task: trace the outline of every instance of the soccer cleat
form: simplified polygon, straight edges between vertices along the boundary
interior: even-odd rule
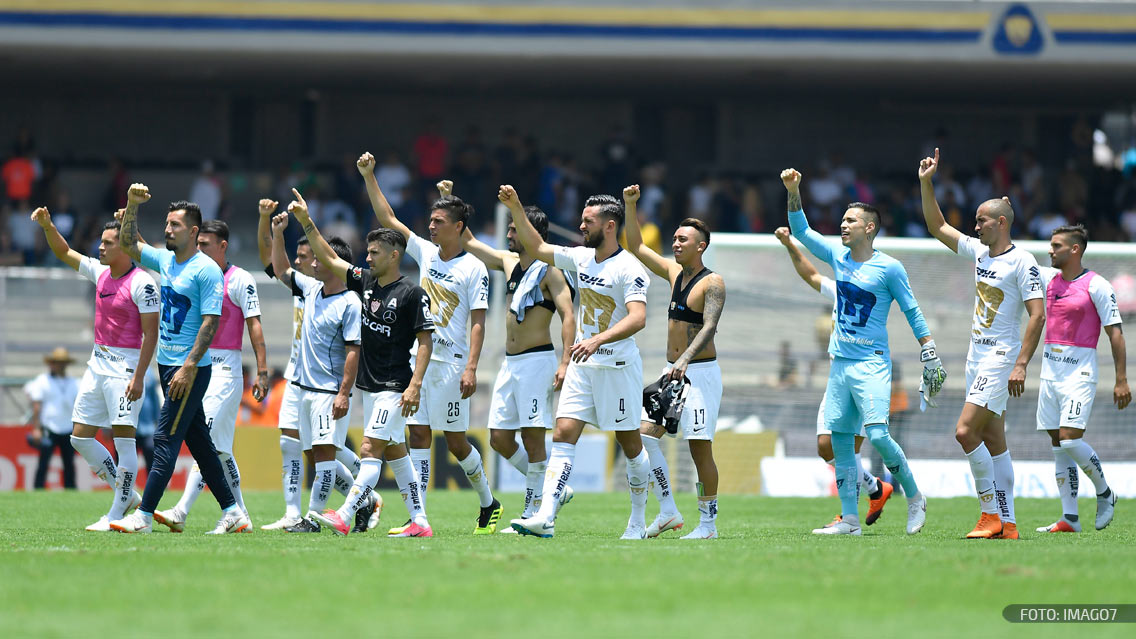
[[[1002,539],[1008,539],[1015,540],[1019,539],[1019,534],[1016,523],[1005,522],[1003,525],[1002,532],[999,534],[994,536],[993,538]]]
[[[246,514],[238,508],[224,513],[213,530],[206,533],[212,535],[236,533],[244,532],[252,527],[250,522]]]
[[[96,522],[85,527],[85,531],[92,532],[107,532],[111,531],[110,524],[108,517],[104,515]]]
[[[318,521],[322,524],[331,527],[336,534],[342,536],[346,536],[355,530],[349,530],[346,523],[341,517],[337,511],[330,509],[326,509],[323,514],[315,513],[309,514],[313,519]]]
[[[634,522],[629,524],[620,539],[623,540],[641,540],[647,538],[647,531],[645,527],[642,523]]]
[[[285,516],[274,522],[261,526],[261,530],[280,530],[289,527],[294,526],[300,522],[303,518],[293,518]]]
[[[388,532],[388,536],[401,536],[401,532],[402,533],[412,525],[413,521],[408,519],[402,526],[391,528]]]
[[[473,535],[485,535],[494,533],[503,511],[502,504],[495,498],[489,506],[481,508],[478,517],[476,526]]]
[[[516,535],[519,533],[515,529],[510,526],[497,530],[497,534],[509,534]]]
[[[354,519],[353,525],[350,532],[355,533],[362,533],[369,530],[368,524],[376,508],[376,502],[372,499],[368,499],[368,502],[356,512]]]
[[[574,496],[574,492],[570,486],[565,485],[562,492],[557,508],[557,514],[559,511],[559,509],[568,504],[572,500]]]
[[[373,492],[372,494],[375,500],[374,509],[367,521],[367,531],[377,527],[380,521],[381,513],[384,503],[381,496],[377,492]]]
[[[1063,517],[1048,526],[1037,527],[1036,532],[1045,533],[1077,533],[1081,532],[1081,526],[1079,522],[1071,522]]]
[[[140,512],[135,512],[119,520],[113,521],[109,523],[109,527],[113,530],[120,532],[133,534],[137,533],[142,534],[147,534],[152,532],[152,525]]]
[[[832,521],[824,525],[824,528],[832,527],[836,525],[842,521],[842,515],[838,514],[834,516]]]
[[[1095,529],[1102,530],[1110,524],[1114,516],[1115,506],[1117,499],[1115,492],[1110,490],[1108,497],[1097,497],[1097,512],[1095,522]]]
[[[682,536],[681,539],[714,539],[718,538],[718,533],[715,527],[700,523],[696,528],[686,535]]]
[[[185,527],[186,515],[175,508],[162,511],[155,511],[153,514],[153,520],[160,524],[167,526],[172,533],[179,533],[183,532]]]
[[[131,500],[124,512],[130,512],[136,509],[141,505],[142,501],[142,496],[136,491],[132,491],[132,495]]]
[[[871,526],[879,519],[885,504],[892,494],[894,490],[893,486],[879,478],[877,478],[878,485],[882,495],[877,499],[870,499],[869,504],[869,509],[864,522],[866,526]]]
[[[918,501],[909,502],[908,507],[908,516],[906,528],[907,534],[911,535],[919,533],[925,525],[926,519],[926,498],[921,495]]]
[[[861,528],[848,523],[842,520],[824,527],[812,530],[812,534],[823,535],[844,535],[861,536],[862,532]]]
[[[254,531],[254,527],[252,523],[251,518],[247,510],[243,510],[243,514],[245,518],[248,522],[248,526],[238,532],[250,534]]]
[[[542,538],[550,538],[554,536],[554,523],[546,521],[534,515],[535,516],[525,519],[515,519],[511,521],[511,527],[517,532],[523,535],[534,536]]]
[[[390,534],[389,537],[433,537],[433,533],[432,528],[428,525],[424,527],[417,524],[411,521],[410,525],[403,528],[402,532],[395,534]]]
[[[975,527],[965,538],[970,539],[989,539],[1001,534],[1003,526],[1000,517],[996,514],[992,514],[983,512]]]
[[[292,533],[320,533],[322,529],[318,521],[313,521],[310,517],[310,512],[309,514],[309,518],[303,518],[295,525],[284,528],[285,532]]]
[[[684,520],[680,513],[668,514],[660,513],[646,529],[646,537],[651,538],[657,537],[662,533],[671,530],[681,529],[684,524]]]

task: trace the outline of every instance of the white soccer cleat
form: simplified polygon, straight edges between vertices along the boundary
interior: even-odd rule
[[[246,533],[252,533],[255,529],[252,523],[251,518],[247,510],[243,510],[243,514],[245,518],[249,523],[247,527],[239,532]]]
[[[680,513],[676,513],[670,514],[660,513],[646,529],[646,537],[651,538],[657,537],[662,533],[671,530],[681,529],[684,524],[684,520]]]
[[[294,518],[285,516],[274,522],[261,526],[261,530],[281,530],[287,527],[293,526],[297,524],[302,520],[298,517]]]
[[[920,500],[908,503],[908,518],[906,528],[907,534],[911,535],[919,533],[922,529],[926,520],[926,497],[920,496]]]
[[[718,538],[718,533],[715,527],[701,524],[692,531],[680,538],[683,539],[714,539]]]
[[[89,532],[108,532],[112,531],[108,517],[104,515],[96,522],[85,527],[85,530]]]
[[[841,521],[833,525],[812,530],[812,533],[818,535],[844,535],[861,536],[862,532],[860,526],[855,526],[843,521]]]
[[[135,512],[120,519],[109,523],[109,527],[115,531],[133,534],[148,534],[152,532],[152,524],[141,514],[136,511]]]
[[[247,529],[251,528],[251,524],[245,514],[240,509],[236,509],[225,513],[218,522],[214,530],[206,533],[214,535],[244,532]]]
[[[1043,533],[1081,533],[1081,526],[1080,522],[1072,522],[1063,517],[1050,525],[1036,528],[1036,532]]]
[[[561,508],[566,505],[572,500],[574,496],[574,492],[570,486],[565,485],[558,503],[557,508],[557,514]]]
[[[131,500],[126,509],[125,512],[130,512],[137,509],[141,505],[142,501],[142,497],[137,491],[133,491]]]
[[[1115,491],[1110,491],[1109,497],[1097,497],[1097,512],[1095,520],[1095,529],[1102,530],[1108,526],[1113,519],[1115,511],[1115,505],[1117,502],[1117,497]]]
[[[520,534],[545,538],[550,538],[554,536],[554,522],[549,522],[535,515],[526,519],[515,519],[510,522],[512,528]]]
[[[381,495],[376,492],[372,492],[372,497],[374,501],[374,511],[368,519],[367,526],[367,530],[372,530],[378,526],[380,520],[382,509],[384,505]]]
[[[498,534],[511,534],[515,535],[519,533],[513,527],[509,526],[510,527],[505,527],[498,530],[497,531]]]
[[[641,540],[647,538],[647,532],[645,527],[642,523],[634,522],[628,523],[628,525],[620,540]]]
[[[186,514],[179,511],[176,507],[162,511],[156,511],[153,515],[153,520],[160,524],[167,526],[172,533],[180,533],[184,531],[186,519]]]

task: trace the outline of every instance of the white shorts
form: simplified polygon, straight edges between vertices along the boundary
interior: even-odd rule
[[[136,427],[142,403],[141,397],[138,401],[131,402],[126,399],[126,390],[130,380],[126,378],[112,377],[94,373],[87,369],[80,382],[71,418],[76,423],[99,427],[106,427],[118,425]]]
[[[554,351],[539,352],[506,356],[495,381],[489,413],[489,429],[518,430],[522,428],[553,429],[553,382],[559,363]]]
[[[717,360],[689,364],[685,376],[690,380],[690,384],[680,421],[679,431],[684,439],[703,440],[713,441],[722,395],[722,381],[721,372]],[[643,408],[641,421],[654,423]],[[668,364],[659,375],[666,375],[672,368]]]
[[[469,427],[469,399],[461,397],[460,380],[465,365],[432,360],[427,368],[421,392],[421,402],[417,411],[405,420],[410,425],[429,425],[431,429],[449,432],[467,432]]]
[[[1088,422],[1097,390],[1097,382],[1076,380],[1058,382],[1042,379],[1040,386],[1036,420],[1038,430],[1056,430],[1060,428],[1072,428],[1084,430]]]
[[[215,447],[218,453],[227,453],[232,454],[236,420],[243,391],[243,380],[239,378],[212,376],[202,401],[206,421]]]
[[[604,431],[618,431],[637,430],[640,426],[638,416],[642,415],[642,362],[635,356],[627,366],[616,368],[579,365],[575,363],[569,363],[555,417],[571,418],[593,425]]]
[[[299,393],[301,389],[290,383],[286,383],[283,397],[281,401],[279,414],[278,427],[282,429],[298,429],[299,419]]]
[[[822,400],[819,406],[816,425],[817,425],[816,432],[817,436],[826,435],[831,436],[832,431],[828,429],[825,420],[825,409],[827,398],[827,389],[826,393],[822,396]],[[859,432],[855,435],[859,437],[865,437],[865,432],[862,425]]]
[[[363,435],[368,438],[387,441],[391,444],[400,444],[405,442],[405,434],[406,418],[402,416],[402,408],[399,404],[402,397],[402,393],[390,391],[377,392],[379,393],[362,392],[364,419],[364,428]]]
[[[1008,385],[1008,380],[1013,368],[1013,360],[1004,356],[992,356],[977,362],[968,360],[966,367],[966,383],[967,389],[966,402],[988,409],[996,415],[1002,415],[1005,411],[1009,396]]]
[[[298,426],[302,450],[309,450],[315,445],[334,445],[338,450],[343,448],[347,438],[350,413],[350,404],[346,415],[337,420],[332,420],[333,406],[336,394],[313,391],[297,388],[299,421]]]

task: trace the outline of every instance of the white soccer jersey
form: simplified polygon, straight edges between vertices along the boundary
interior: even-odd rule
[[[456,364],[465,364],[468,359],[469,349],[467,327],[469,323],[470,310],[488,309],[488,273],[483,263],[465,250],[447,262],[440,258],[439,247],[421,238],[412,232],[408,239],[407,252],[420,266],[422,287],[429,296],[435,329],[432,335],[433,345],[431,360]]]
[[[1073,282],[1061,282],[1055,295],[1047,295],[1047,328],[1043,350],[1041,379],[1053,381],[1083,381],[1095,383],[1098,379],[1097,349],[1096,344],[1100,331],[1093,319],[1098,319],[1101,327],[1120,324],[1121,319],[1113,287],[1105,278],[1091,271],[1087,271]],[[1048,291],[1056,278],[1061,277],[1061,270],[1049,267],[1041,267],[1042,277]]]
[[[304,312],[304,302],[303,298],[297,297],[293,297],[293,327],[292,340],[289,360],[284,373],[285,378],[290,380],[294,378],[295,367],[298,359],[301,346],[301,335]]]
[[[580,308],[578,315],[575,342],[577,343],[609,329],[628,315],[627,302],[646,302],[649,277],[639,261],[621,248],[600,263],[595,262],[595,250],[587,247],[567,247],[555,246],[555,261],[556,267],[579,274]],[[580,365],[589,366],[622,367],[641,356],[633,336],[614,342],[601,345],[594,355]]]
[[[212,377],[243,378],[241,347],[247,319],[261,316],[260,304],[257,286],[251,274],[241,268],[233,266],[224,279],[226,287],[219,327],[211,347]]]
[[[117,332],[116,339],[125,337],[122,332],[132,332],[131,339],[144,337],[140,334],[132,334],[136,329],[130,325],[130,305],[136,306],[138,314],[158,313],[160,303],[158,289],[152,276],[141,268],[136,267],[122,277],[129,277],[129,303],[119,296],[97,289],[95,294],[100,297],[106,295],[110,301],[96,299],[97,308],[108,316],[96,318],[107,325],[96,327],[96,338],[88,365],[91,373],[118,378],[129,378],[133,376],[140,358],[140,349],[112,345],[115,340],[100,339],[100,334]],[[100,277],[111,268],[101,264],[97,258],[82,257],[77,271],[82,276],[98,286]],[[118,304],[126,304],[124,308]],[[113,342],[105,344],[99,342]]]
[[[989,256],[989,249],[976,238],[962,235],[958,243],[958,254],[975,260],[976,302],[968,361],[980,361],[991,355],[1015,359],[1021,347],[1020,323],[1025,300],[1043,299],[1045,293],[1036,259],[1026,251],[1013,245],[1005,252],[995,257]]]
[[[356,294],[346,289],[329,297],[323,295],[323,282],[293,270],[293,294],[303,297],[305,307],[300,354],[292,380],[304,389],[336,394],[342,383],[347,344],[359,345],[361,338],[361,302]]]
[[[820,293],[830,300],[835,304],[837,296],[836,282],[830,278],[822,276]]]

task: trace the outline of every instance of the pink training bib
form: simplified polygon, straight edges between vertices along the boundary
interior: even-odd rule
[[[230,278],[235,271],[237,267],[231,264],[223,275],[224,285],[224,291],[222,305],[222,311],[219,322],[218,329],[211,347],[212,349],[242,350],[244,316],[243,312],[237,305],[233,303],[229,294]]]
[[[1059,273],[1053,278],[1047,287],[1046,332],[1045,343],[1066,345],[1089,348],[1096,348],[1101,331],[1101,321],[1089,291],[1090,283],[1097,274],[1088,270],[1084,275],[1071,282],[1066,281]]]
[[[142,344],[143,335],[139,309],[132,296],[133,279],[144,272],[133,266],[125,275],[117,279],[111,276],[111,269],[105,268],[99,277],[96,286],[96,299],[94,331],[96,344],[110,347],[140,349]]]

